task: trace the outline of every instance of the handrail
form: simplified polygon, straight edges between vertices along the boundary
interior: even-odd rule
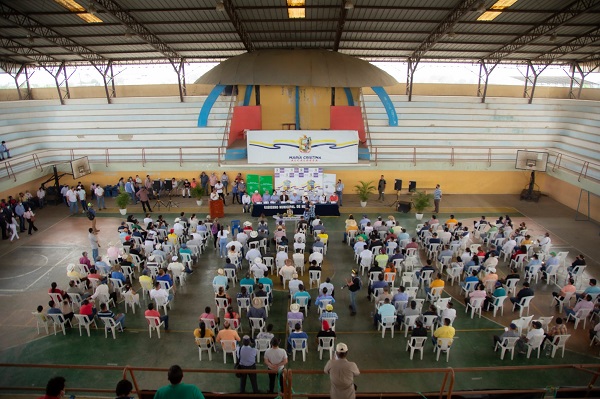
[[[10,178],[12,174],[13,179],[15,182],[17,181],[16,176],[12,168],[10,161],[6,160],[8,161],[4,161],[7,174],[7,176]]]
[[[237,100],[237,95],[235,95],[232,90],[232,94],[230,100],[226,122],[226,124],[224,128],[223,137],[221,146],[223,147],[227,147],[230,130],[230,125],[233,109],[235,104]]]
[[[552,364],[550,365],[542,365],[477,367],[402,369],[371,369],[361,370],[361,374],[365,375],[374,374],[428,374],[435,373],[444,375],[444,379],[440,385],[439,398],[451,399],[454,395],[479,393],[483,391],[475,390],[466,392],[460,391],[453,391],[457,373],[471,373],[481,371],[498,373],[508,371],[525,371],[529,374],[533,371],[556,370],[573,370],[590,374],[591,378],[588,384],[580,387],[589,391],[593,389],[600,373],[600,366],[596,364]],[[97,371],[121,371],[124,379],[129,375],[139,398],[143,389],[138,382],[135,372],[157,372],[166,373],[169,368],[141,367],[128,365],[124,366],[55,364],[22,364],[0,363],[0,368],[26,368],[92,370]],[[293,375],[323,375],[323,370],[304,370],[288,369],[283,371],[284,388],[283,399],[289,399],[306,396],[306,393],[293,393]],[[218,374],[232,374],[236,373],[253,374],[272,374],[277,372],[273,370],[257,369],[185,369],[185,373]],[[497,393],[544,392],[541,388],[506,389],[508,388],[486,390],[485,393],[490,394]],[[27,391],[44,391],[44,385],[34,387],[30,386],[0,386],[0,390]],[[114,392],[113,389],[80,387],[76,387],[69,385],[69,390],[79,392],[101,393]],[[364,397],[374,397],[381,398],[395,396],[400,396],[398,392],[375,392],[371,393],[360,393]],[[327,397],[327,394],[315,393],[312,397]],[[239,397],[239,394],[223,394],[224,397]],[[578,387],[560,388],[565,391],[572,391]]]
[[[364,124],[365,133],[367,140],[369,151],[373,146],[372,141],[370,133],[368,118],[368,115],[365,104],[363,91],[361,87],[359,90],[362,115]]]

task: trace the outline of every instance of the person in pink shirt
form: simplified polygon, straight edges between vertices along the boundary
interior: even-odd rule
[[[262,201],[262,197],[259,193],[257,189],[251,197],[252,204],[253,203],[263,202]]]
[[[89,268],[91,268],[91,261],[88,257],[88,256],[87,252],[83,252],[82,255],[83,256],[79,258],[79,264],[84,264]]]

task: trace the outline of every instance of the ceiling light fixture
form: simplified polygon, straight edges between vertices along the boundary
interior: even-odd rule
[[[485,1],[481,1],[478,6],[477,9],[478,12],[483,13],[487,10],[487,9],[485,5]]]
[[[96,15],[97,11],[97,9],[94,3],[90,2],[88,8],[88,10],[89,14],[94,15]]]
[[[88,23],[100,23],[104,22],[101,19],[89,12],[82,6],[74,0],[54,0],[54,2],[60,5],[73,13],[78,17]]]
[[[27,42],[30,44],[34,44],[35,39],[34,38],[32,35],[27,35]]]
[[[492,21],[502,13],[502,11],[511,6],[519,0],[499,0],[490,7],[489,11],[484,12],[477,20],[480,21]]]
[[[549,40],[551,42],[556,42],[557,38],[557,36],[556,32],[555,32],[551,34]]]
[[[353,9],[354,7],[354,5],[352,1],[348,0],[344,2],[344,8],[347,10]]]
[[[221,0],[216,3],[216,11],[220,12],[224,12],[225,11],[225,7],[223,1]]]
[[[447,35],[450,37],[455,37],[456,35],[456,33],[454,27],[452,27],[448,30]]]

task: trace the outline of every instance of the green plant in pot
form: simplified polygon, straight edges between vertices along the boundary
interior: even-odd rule
[[[115,200],[116,203],[119,208],[121,214],[124,215],[127,213],[127,206],[131,201],[131,197],[129,193],[128,193],[123,189],[121,189]]]
[[[197,205],[200,206],[202,205],[202,198],[205,194],[203,187],[199,184],[196,185],[196,186],[191,189],[191,193],[196,199]]]
[[[370,194],[372,194],[376,191],[376,187],[373,185],[373,181],[366,182],[362,181],[358,181],[360,182],[354,186],[355,191],[360,199],[361,206],[364,207],[366,206]]]
[[[422,191],[419,191],[414,194],[412,201],[416,212],[416,219],[421,220],[423,216],[423,212],[426,208],[430,207],[433,199],[433,194],[428,194]]]

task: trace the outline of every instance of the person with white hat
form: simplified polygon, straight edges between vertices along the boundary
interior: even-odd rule
[[[296,272],[292,274],[292,278],[293,279],[288,282],[288,286],[289,290],[292,295],[299,291],[299,287],[302,283],[303,282],[297,278],[299,277],[297,272]]]
[[[256,280],[257,280],[265,276],[269,269],[267,267],[262,261],[262,257],[258,256],[253,259],[252,266],[250,267],[250,271],[253,275],[255,279]]]
[[[217,271],[217,275],[214,277],[212,282],[213,286],[222,286],[228,289],[228,279],[225,275],[224,269],[220,268]]]
[[[245,257],[248,262],[249,262],[249,266],[252,267],[255,262],[256,259],[260,259],[263,257],[260,251],[257,246],[256,248],[252,248],[248,250]]]
[[[252,301],[252,305],[247,313],[247,315],[248,319],[253,318],[261,318],[264,320],[268,319],[267,318],[266,312],[264,308],[264,304],[262,299],[258,297],[254,297]]]
[[[290,306],[290,310],[287,314],[287,319],[289,324],[289,320],[304,320],[304,313],[300,311],[300,305],[297,303],[292,303]]]
[[[354,377],[361,375],[356,363],[347,361],[348,346],[344,343],[338,343],[336,346],[336,356],[328,361],[324,369],[325,374],[330,374],[330,399],[354,399],[356,396],[356,386],[354,383]]]

